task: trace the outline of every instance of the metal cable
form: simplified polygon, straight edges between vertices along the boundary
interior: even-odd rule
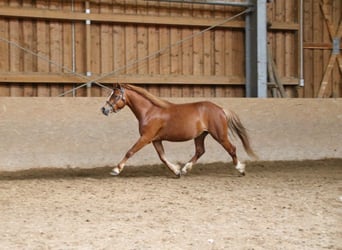
[[[67,72],[77,76],[88,81],[91,80],[86,76],[81,74],[74,71],[63,65],[59,64],[56,62],[51,60],[47,57],[22,46],[15,42],[14,42],[2,37],[0,37],[0,40],[5,42],[22,50],[37,57],[38,58],[49,63],[50,64],[55,66],[66,71]],[[112,89],[95,81],[90,81],[100,86],[109,90],[111,90]],[[78,87],[74,88],[76,89],[80,88]]]

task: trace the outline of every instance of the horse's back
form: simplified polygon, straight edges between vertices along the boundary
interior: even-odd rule
[[[203,101],[199,102],[180,104],[175,104],[163,110],[164,114],[165,115],[161,116],[165,118],[164,125],[159,132],[160,139],[175,141],[180,141],[192,139],[207,131],[217,123],[221,123],[220,121],[225,120],[223,109],[211,102],[207,101]]]

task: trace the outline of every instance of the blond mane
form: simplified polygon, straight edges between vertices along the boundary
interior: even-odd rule
[[[124,88],[132,90],[145,97],[149,100],[155,105],[162,108],[166,108],[171,106],[173,104],[165,100],[159,98],[150,93],[146,90],[140,87],[135,86],[130,84],[122,84],[122,85]]]

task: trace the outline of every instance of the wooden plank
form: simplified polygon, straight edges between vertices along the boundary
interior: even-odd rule
[[[285,22],[274,21],[269,23],[268,24],[268,29],[274,31],[298,31],[299,29],[299,25],[298,23],[289,21]],[[287,0],[286,2],[288,2]]]
[[[14,46],[10,46],[10,69],[8,69],[12,72],[19,72],[23,70],[23,51],[22,51],[18,48]],[[22,44],[22,37],[21,39],[22,31],[22,26],[21,26],[19,21],[11,19],[10,21],[9,19],[9,40],[13,42],[18,44]],[[23,89],[21,85],[19,84],[11,84],[10,89],[10,95],[13,96],[23,96]],[[16,1],[12,1],[9,3],[11,6],[15,6],[19,7],[19,3]]]
[[[185,75],[173,75],[167,76],[163,75],[143,76],[131,76],[127,75],[125,76],[121,76],[117,78],[122,79],[126,79],[125,81],[133,83],[148,83],[155,84],[159,83],[172,84],[186,84],[190,85],[205,84],[211,83],[215,85],[244,85],[244,79],[236,76],[226,77],[228,76],[203,76],[197,77],[199,76]],[[110,79],[106,79],[104,82],[110,81]]]
[[[63,66],[67,68],[68,70],[63,69],[62,72],[67,73],[71,72],[72,70],[73,64],[72,59],[73,61],[73,50],[72,45],[73,47],[72,40],[72,23],[73,22],[69,23],[64,22],[63,24],[62,22],[62,33],[63,43],[62,47],[63,51]],[[69,2],[64,2],[62,6],[63,11],[68,11],[72,9],[71,2],[67,1]],[[63,85],[63,92],[67,92],[73,88],[73,85],[68,84],[64,84],[66,85]],[[65,95],[67,97],[72,97],[72,92]]]
[[[232,69],[232,73],[231,73],[227,71],[227,76],[231,74],[237,76],[239,76],[243,78],[245,75],[245,50],[244,43],[242,42],[238,42],[240,43],[233,42],[232,46],[233,50],[232,59],[232,66],[231,64]],[[243,41],[244,39],[244,32],[236,30],[234,30],[232,35],[233,37],[233,41]],[[237,96],[244,97],[245,95],[245,86],[241,86],[243,87],[234,87],[232,90],[234,95],[237,94]]]
[[[330,58],[324,73],[323,78],[321,82],[321,84],[318,92],[317,97],[321,98],[324,97],[329,97],[327,93],[327,87],[329,83],[329,78],[331,77],[331,73],[333,69],[334,65],[334,64],[336,61],[337,56],[336,54],[332,54]]]
[[[100,25],[100,32],[99,41],[98,41],[100,46],[99,51],[100,52],[99,56],[100,58],[98,59],[100,63],[99,64],[100,67],[96,70],[95,68],[94,71],[95,74],[98,69],[98,73],[104,74],[105,73],[112,72],[114,69],[114,59],[115,61],[114,52],[114,43],[113,38],[114,34],[114,29],[113,25],[106,23],[102,23],[104,24],[98,24],[96,25]],[[100,13],[111,13],[113,10],[105,3],[100,3]],[[103,88],[99,88],[99,93],[94,94],[96,95],[101,96],[108,96],[109,94],[107,89]],[[94,41],[97,38],[93,38]]]
[[[183,85],[181,84],[200,85],[207,85],[209,81],[209,83],[213,83],[213,85],[244,85],[244,78],[242,77],[232,76],[228,77],[224,76],[220,77],[214,76],[200,76],[202,77],[195,76],[173,75],[172,76],[156,75],[123,75],[119,76],[113,76],[105,78],[101,83],[108,84],[118,82],[114,79],[117,79],[123,82],[142,84],[158,84],[161,82],[165,82],[165,84],[176,84]],[[28,83],[37,82],[43,83],[70,84],[76,83],[81,84],[86,82],[86,79],[80,78],[73,74],[45,73],[46,74],[38,73],[30,73],[20,72],[18,73],[2,73],[0,76],[0,83],[2,82],[6,83],[7,82],[20,82],[24,84]],[[285,77],[280,80],[286,85],[298,85],[298,78],[292,77]],[[93,78],[94,79],[100,76],[94,75]]]
[[[192,74],[192,69],[193,71],[192,64],[192,59],[193,43],[192,39],[185,41],[181,45],[182,55],[181,53],[182,61],[182,75],[187,76],[193,75]],[[188,85],[187,85],[183,87],[183,96],[188,97],[193,97],[194,95],[194,91],[192,86]],[[182,4],[182,16],[185,17],[191,17],[191,8],[192,6],[188,4]],[[192,35],[192,29],[188,27],[184,27],[182,30],[182,39],[186,39]]]
[[[224,76],[225,69],[224,64],[224,31],[220,30],[215,30],[214,33],[215,38],[214,39],[214,63],[213,67],[214,67],[215,76]],[[225,89],[226,88],[217,88],[216,96],[221,97],[222,97],[226,96]]]
[[[296,52],[298,49],[295,42],[295,34],[289,32],[285,32],[284,36],[285,42],[285,49],[284,54],[285,52],[284,60],[285,58],[284,67],[284,76],[293,76],[297,74],[297,60],[295,60],[299,57],[297,56]],[[285,4],[285,22],[294,21],[294,13],[295,7],[294,2],[293,0],[291,1],[286,1]]]
[[[342,55],[340,50],[340,54],[337,57],[337,67],[333,69],[332,80],[332,97],[337,98],[342,96]],[[341,1],[332,1],[332,15],[334,23],[337,28],[336,37],[339,37],[341,42],[342,40],[342,10],[342,5]],[[339,44],[342,45],[342,43]],[[341,45],[340,48],[341,50]]]
[[[34,37],[36,34],[33,24],[31,20],[22,20],[22,24],[23,28],[22,30],[23,34],[23,43],[25,47],[26,48],[32,51],[36,51],[36,38]],[[33,55],[25,52],[23,55],[23,70],[26,72],[31,72],[36,71],[36,62],[37,58]],[[26,96],[31,97],[36,95],[36,88],[32,85],[34,84],[25,84],[23,87],[23,96]],[[23,3],[23,7],[32,7],[32,4],[24,1]]]
[[[267,47],[267,62],[268,78],[268,82],[269,80],[268,86],[271,87],[271,93],[272,97],[278,97],[278,92],[277,85],[275,80],[274,73],[272,65],[273,60],[272,56],[271,47],[269,44]]]
[[[159,45],[158,41],[159,37],[159,32],[158,28],[154,27],[148,27],[148,51],[149,55],[155,54],[159,49]],[[151,75],[155,74],[159,74],[159,56],[153,56],[148,59],[148,74],[152,74]]]
[[[244,44],[235,42],[233,41],[239,41],[236,39],[240,39],[242,37],[239,37],[237,33],[232,30],[225,30],[224,33],[224,49],[223,53],[224,59],[224,75],[230,75],[234,74],[239,73],[237,69],[238,66],[242,66],[234,59],[237,59],[237,56],[241,56],[241,47]],[[241,57],[237,60],[241,61]]]
[[[127,74],[136,74],[137,72],[137,66],[135,63],[137,59],[137,28],[135,23],[125,25],[125,57],[125,67],[126,65],[125,72]],[[130,15],[137,15],[135,7],[136,0],[130,1],[131,0],[126,0],[125,3],[125,14]]]
[[[341,54],[337,56],[337,59],[339,67],[339,72],[335,73],[340,75],[335,77],[334,79],[337,79],[335,80],[334,89],[334,96],[335,98],[340,97],[342,97],[342,76],[341,78],[342,70],[342,56]]]
[[[147,27],[148,37],[148,54],[151,55],[155,53],[159,50],[159,45],[158,41],[159,37],[159,30],[156,24],[151,26],[150,25]],[[150,57],[148,61],[148,74],[150,75],[154,75],[159,74],[159,56],[153,56],[155,57]],[[159,3],[150,3],[149,1],[148,6],[147,15],[152,16],[158,16],[158,9]],[[147,88],[151,93],[156,95],[159,96],[159,90],[158,86],[152,85],[147,87]]]
[[[203,34],[203,66],[204,64],[203,74],[207,76],[213,75],[215,74],[214,61],[214,51],[215,47],[214,46],[214,32],[215,31],[211,30],[204,33]],[[208,19],[213,18],[213,6],[209,6],[204,13],[203,17]]]
[[[193,38],[193,75],[196,76],[203,76],[204,74],[204,39],[203,32],[202,34]],[[195,87],[194,90],[194,95],[200,97],[211,96],[211,88],[207,85],[202,85],[204,86]],[[193,5],[193,16],[201,16],[203,15],[201,6],[197,5]],[[201,30],[200,28],[194,28],[193,31],[194,34],[198,34],[202,31]],[[204,12],[205,16],[208,13]]]
[[[182,69],[182,65],[181,46],[173,46],[170,50],[170,74],[174,75],[178,75],[181,74]],[[182,33],[180,27],[175,27],[171,26],[170,29],[170,41],[171,45],[175,44],[182,39]],[[183,95],[183,86],[178,86],[172,85],[171,88],[171,97],[182,97]],[[180,13],[176,11],[175,10],[173,14],[174,18],[178,18],[182,14]],[[177,8],[181,9],[181,4],[178,3],[173,5],[175,7],[173,8]]]
[[[272,50],[268,49],[268,61],[270,61],[269,63],[271,64],[273,76],[274,76],[275,84],[276,84],[280,94],[280,96],[284,98],[288,96],[287,95],[284,88],[283,83],[281,81],[280,77],[278,73],[278,69],[274,61],[272,56],[271,51]]]
[[[166,74],[164,75],[170,74],[170,68],[171,70],[170,61],[170,51],[169,49],[165,50],[164,49],[169,47],[170,45],[170,33],[169,28],[163,27],[162,26],[159,30],[159,35],[160,33],[159,40],[159,48],[164,51],[160,54],[159,58],[160,62],[160,67],[159,71],[161,75]]]
[[[335,79],[334,77],[337,86],[336,87],[336,94],[338,97],[342,97],[342,76],[341,78],[342,70],[342,57],[341,52],[339,56],[338,55],[339,70],[341,71],[335,73]],[[340,25],[339,33],[338,31],[338,36],[342,36],[342,10],[342,2],[340,1],[334,1],[334,15],[337,20],[340,20],[339,27]]]
[[[323,74],[324,65],[323,62],[323,55],[322,51],[316,50],[314,51],[313,52],[313,66],[312,70],[313,78],[313,93],[315,97],[317,96],[320,88],[320,84]],[[322,35],[323,25],[322,14],[320,8],[320,0],[313,0],[313,14],[312,18],[313,22],[313,41],[316,42],[322,42],[323,40],[323,33]]]
[[[159,67],[160,67],[159,71],[161,75],[168,75],[170,74],[171,66],[170,49],[168,49],[171,44],[170,43],[170,31],[169,27],[165,26],[160,26],[159,29],[159,49],[163,50],[159,57],[160,62]],[[170,86],[163,85],[161,81],[160,92],[160,96],[165,97],[170,97],[171,95],[171,90]],[[169,16],[170,12],[168,8],[161,8],[159,11],[159,15],[162,16]]]
[[[279,97],[278,96],[278,91],[276,87],[277,87],[275,82],[273,70],[271,62],[273,59],[271,56],[274,52],[273,48],[275,48],[275,36],[274,32],[268,32],[268,36],[267,55],[267,62],[268,82],[268,92],[269,90],[268,96],[275,98]],[[274,2],[273,0],[272,2],[268,3],[267,6],[267,18],[268,22],[273,22],[275,17]]]
[[[234,29],[221,29],[224,33],[223,40],[224,65],[223,63],[224,70],[224,74],[227,76],[234,75],[240,75],[244,76],[245,73],[244,68],[245,49],[244,44],[244,35],[242,31]],[[223,91],[223,97],[231,97],[236,95],[239,96],[240,94],[238,93],[240,86],[232,87],[234,86],[225,85]],[[225,16],[225,12],[231,13],[230,15],[236,14],[236,9],[231,7],[226,7],[223,9],[223,13]],[[231,49],[230,55],[226,53]],[[233,41],[242,41],[240,42],[231,42]],[[239,65],[241,67],[239,70]],[[244,87],[241,88],[244,89]]]
[[[303,97],[313,97],[313,86],[312,88],[313,78],[312,70],[313,68],[313,51],[306,48],[303,52],[303,57],[305,58],[305,62],[303,66],[304,70],[304,79],[305,81]],[[312,29],[313,31],[312,9],[312,2],[304,1],[303,12],[303,22],[304,27],[303,30],[303,35],[304,45],[306,42],[311,43],[313,42],[313,36]]]
[[[181,51],[181,47],[179,46],[173,46],[170,50],[171,61],[170,70],[170,74],[180,74],[182,68]],[[171,28],[170,31],[170,43],[173,44],[181,40],[181,30],[177,28]]]
[[[91,74],[96,74],[107,73],[111,71],[112,70],[109,70],[105,72],[102,71],[103,66],[102,62],[105,61],[104,64],[106,64],[107,59],[111,52],[111,44],[107,44],[103,43],[104,39],[102,31],[102,25],[96,24],[92,24],[91,27]],[[103,88],[95,84],[91,84],[90,95],[96,97],[102,96],[101,95],[102,89]],[[102,54],[102,50],[101,47],[103,46],[105,47],[107,51],[106,55]]]
[[[333,23],[329,14],[329,2],[327,1],[323,1],[325,2],[320,2],[319,5],[321,9],[326,25],[327,28],[331,39],[333,39],[335,35],[335,29]]]
[[[137,57],[137,33],[136,26],[132,25],[128,25],[126,26],[125,27],[125,65],[124,63],[125,68],[124,72],[127,74],[136,74],[137,70],[137,63],[136,65]]]
[[[295,32],[299,31],[299,21],[300,20],[296,19],[295,20],[291,18],[288,20],[279,21],[278,12],[279,14],[279,9],[277,10],[275,5],[281,1],[268,1],[267,8],[267,25],[268,31],[272,31],[267,35],[272,36],[276,33],[284,31]],[[294,4],[295,1],[295,3],[299,3],[299,1],[295,0],[281,0],[284,2],[288,5],[289,3],[293,5],[293,9],[289,9],[290,5],[287,9],[287,16],[289,16],[288,14],[291,13],[295,14],[296,8]],[[282,11],[285,12],[285,10]]]
[[[193,38],[193,63],[192,61],[193,69],[193,75],[198,76],[200,76],[204,74],[203,54],[203,46],[204,48],[203,41],[203,36],[202,34]],[[194,5],[193,10],[193,16],[201,16],[201,10],[198,9],[198,5]],[[201,29],[195,27],[193,30],[193,34],[197,34],[201,32]]]
[[[116,75],[119,75],[124,73],[121,69],[125,64],[125,29],[123,25],[114,23],[113,26],[113,67],[112,71],[116,71]],[[119,3],[113,5],[113,15],[117,15],[123,13],[124,13],[125,9],[124,4],[119,4]],[[116,80],[111,83],[117,83],[120,81]]]
[[[146,26],[140,23],[137,27],[137,57],[140,62],[139,61],[138,68],[138,74],[147,74],[148,70],[148,59],[141,61],[140,60],[147,57],[148,55],[148,31]],[[137,14],[140,15],[145,15],[147,14],[146,10],[147,2],[144,2],[144,4],[139,4],[137,10]]]
[[[225,73],[225,57],[224,53],[225,51],[224,40],[225,38],[223,29],[214,29],[213,32],[213,46],[214,44],[213,53],[213,63],[212,61],[213,72],[215,76],[224,75]],[[223,18],[225,15],[224,10],[227,10],[226,9],[219,6],[214,6],[213,9],[213,16],[216,18]],[[215,95],[219,97],[224,97],[226,96],[226,92],[227,86],[216,86],[216,90]]]
[[[223,31],[223,38],[222,36],[223,42],[223,55],[220,60],[223,60],[224,66],[224,75],[233,75],[234,67],[237,67],[237,65],[233,58],[235,57],[236,53],[234,46],[238,46],[239,43],[233,43],[233,40],[235,40],[234,33],[232,30],[227,30]],[[215,91],[214,95],[217,97],[225,97],[226,95],[227,86],[216,86],[214,90]],[[215,65],[215,63],[212,64]]]
[[[43,20],[38,20],[36,21],[37,31],[37,50],[38,54],[47,58],[49,58],[49,49],[48,45],[50,41],[49,31],[48,28],[48,24]],[[49,84],[39,84],[37,87],[37,96],[41,97],[45,97],[50,96],[50,89]],[[50,65],[46,61],[42,61],[44,60],[38,58],[37,61],[37,71],[42,73],[49,72]],[[47,4],[45,0],[37,0],[36,3],[36,7],[39,8],[48,8]]]
[[[57,64],[57,66],[55,65],[51,64],[50,67],[50,72],[54,72],[56,73],[61,71],[60,65],[61,66],[63,61],[62,56],[62,26],[60,22],[58,21],[51,21],[50,24],[50,60]],[[56,85],[52,84],[51,86],[50,84],[50,95],[53,96],[57,96],[62,92],[62,88],[61,86],[56,84]],[[50,3],[50,8],[53,9],[61,9],[60,1],[56,0],[51,0]]]
[[[81,23],[75,23],[75,64],[76,72],[78,72],[82,74],[85,74],[87,70],[86,57],[86,43],[85,45],[86,37],[86,30],[85,23],[83,22]],[[75,12],[83,11],[84,13],[84,1],[74,1],[74,6]],[[83,87],[75,91],[75,96],[86,96],[86,88]],[[79,84],[75,84],[75,88],[77,85]],[[76,83],[78,82],[76,81],[73,82]]]
[[[106,57],[101,52],[102,42],[104,38],[102,33],[102,29],[105,24],[93,23],[88,24],[90,25],[86,24],[86,30],[89,25],[90,33],[90,67],[88,71],[92,73],[97,75],[102,73],[102,66],[101,61],[102,63],[102,57]],[[90,84],[92,85],[87,87],[87,96],[92,96],[96,97],[101,96],[101,87],[95,84]],[[101,9],[100,0],[94,1],[89,1],[89,6],[86,5],[86,8],[89,7],[91,13],[100,13]],[[108,49],[107,54],[110,54],[110,44],[103,44]]]
[[[163,75],[157,74],[151,75],[149,74],[145,75],[135,74],[130,75],[116,75],[108,77],[102,79],[101,82],[106,84],[119,82],[123,83],[128,82],[126,83],[148,84],[148,83],[155,84],[159,83],[174,84],[187,84],[191,85],[202,84],[206,84],[211,83],[215,85],[243,85],[245,80],[244,77],[238,76],[204,76],[182,75]],[[86,80],[77,76],[73,74],[49,73],[40,73],[14,72],[12,73],[4,72],[0,74],[0,82],[5,82],[14,83],[18,82],[25,83],[30,83],[34,82],[59,84],[70,84],[74,83],[81,84],[86,82]],[[94,74],[90,79],[96,79],[99,75]]]
[[[214,47],[213,54],[213,63],[212,61],[213,72],[215,76],[224,76],[225,74],[225,64],[224,66],[225,57],[224,38],[225,40],[224,30],[220,29],[217,29],[213,30],[213,43]],[[226,95],[226,86],[217,86],[215,96],[220,97],[225,97]],[[223,18],[223,13],[219,10],[222,8],[218,6],[214,6],[214,14],[215,18],[219,17]]]
[[[208,45],[208,41],[209,42],[211,37],[210,33],[213,35],[215,31],[208,31],[202,35],[203,37],[203,75],[207,75],[214,74],[214,54],[215,56],[214,51],[215,45],[212,40]],[[216,90],[217,86],[213,85],[209,81],[208,84],[203,86],[203,97],[215,97],[216,95]],[[210,18],[215,17],[215,7],[213,6],[212,5],[210,9],[209,7],[207,12],[207,10],[203,10],[203,17],[206,18]],[[223,11],[227,14],[223,16],[226,17],[233,15],[228,11]],[[206,38],[206,33],[209,33],[207,37]],[[224,30],[229,32],[229,30],[231,29],[227,30],[226,29]],[[211,55],[209,54],[213,55],[208,57],[207,55]],[[206,46],[210,46],[207,49]],[[234,20],[237,21],[239,20]]]
[[[275,49],[275,53],[273,56],[275,63],[276,63],[279,76],[284,76],[285,74],[285,61],[284,63],[285,55],[285,45],[286,47],[285,34],[282,32],[277,32],[275,35],[275,42],[277,45]],[[275,19],[279,22],[284,22],[285,20],[285,10],[284,12],[285,6],[285,2],[287,1],[278,1],[276,2],[275,3]]]
[[[86,75],[88,75],[88,76],[92,74],[92,39],[91,30],[92,30],[90,18],[85,21],[86,22],[85,27],[85,48],[86,68]],[[91,90],[91,86],[86,86],[86,89],[87,97],[89,97],[92,95]],[[90,2],[91,1],[87,0],[85,2],[85,11],[89,10],[90,12]],[[87,14],[87,15],[88,16],[90,13]]]
[[[207,77],[216,75],[215,74],[215,45],[214,41],[215,37],[215,30],[211,30],[204,33],[203,34],[203,76]],[[203,17],[206,18],[211,19],[209,18],[214,18],[214,6],[209,6],[204,12]],[[216,97],[217,89],[221,88],[219,87],[213,87],[212,91],[212,95]],[[207,82],[212,84],[214,84],[211,82]]]
[[[332,91],[333,79],[332,74],[333,76],[333,68],[328,79],[328,81],[331,83],[327,85],[325,91],[325,96],[329,96],[328,97],[332,96]],[[323,59],[323,67],[327,67],[324,65],[327,65],[330,59],[331,53],[331,51],[325,50],[321,50]],[[326,27],[322,26],[324,27],[322,31],[322,41],[331,41],[330,35],[330,31]],[[323,15],[329,15],[329,17],[331,12],[332,14],[332,5],[331,1],[326,1],[324,5],[326,6],[324,8],[327,12]],[[336,30],[333,24],[332,27],[334,34],[331,35],[335,36]],[[323,71],[323,79],[324,77],[325,71],[324,73]],[[336,62],[336,59],[335,61],[333,64]],[[334,69],[334,65],[333,65],[333,66]]]
[[[339,67],[340,72],[342,75],[342,55],[341,54],[337,56],[337,59]]]
[[[0,70],[3,72],[8,72],[10,69],[10,61],[9,63],[10,57],[10,46],[7,42],[0,41]],[[7,39],[9,39],[9,24],[8,20],[2,19],[0,19],[0,37]],[[10,95],[10,91],[9,84],[5,83],[1,84],[0,85],[0,96],[8,96]],[[4,2],[0,2],[0,10],[6,3]]]
[[[305,42],[303,48],[306,49],[316,49],[327,50],[331,50],[333,47],[331,42]],[[341,43],[340,48],[342,51],[342,45]]]
[[[18,18],[31,18],[38,19],[61,20],[70,20],[82,22],[89,19],[93,22],[105,22],[133,24],[165,25],[208,27],[223,21],[225,19],[215,19],[207,20],[202,18],[192,17],[183,17],[175,18],[167,16],[158,16],[140,15],[135,13],[121,14],[116,14],[116,15],[101,13],[102,14],[92,13],[88,15],[82,12],[61,11],[42,9],[20,8],[2,7],[0,10],[0,16]],[[243,29],[245,26],[243,21],[231,21],[218,26],[220,27],[239,28]],[[135,4],[130,1],[128,6],[135,6]]]

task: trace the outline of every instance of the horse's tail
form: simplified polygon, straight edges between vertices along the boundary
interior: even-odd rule
[[[225,112],[227,119],[227,123],[229,128],[232,132],[233,135],[238,135],[241,141],[246,152],[249,156],[254,158],[257,159],[258,157],[253,150],[250,144],[249,137],[246,129],[243,125],[240,119],[236,113],[230,110],[229,111],[225,110],[223,111]]]

